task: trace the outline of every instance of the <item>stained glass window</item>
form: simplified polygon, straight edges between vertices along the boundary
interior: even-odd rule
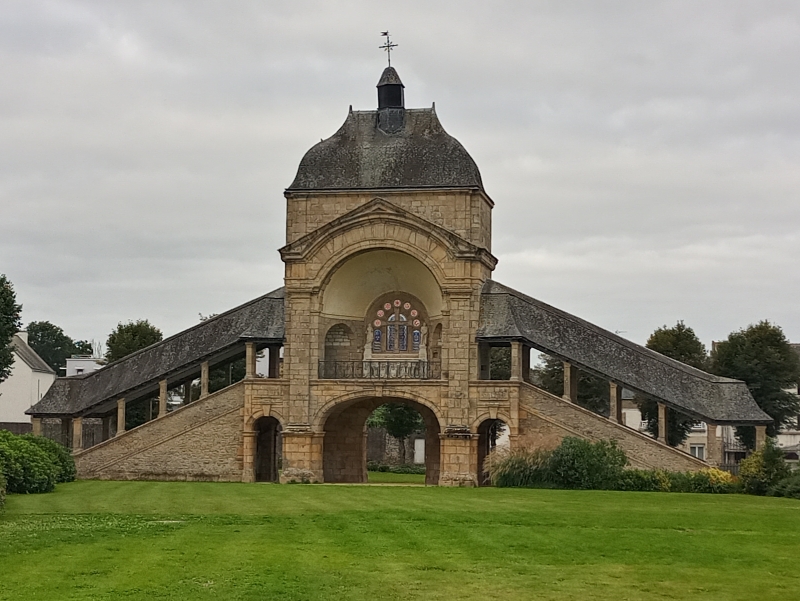
[[[399,353],[418,352],[421,347],[421,314],[411,301],[395,298],[380,305],[370,317],[372,321],[373,330],[372,349],[373,353]]]

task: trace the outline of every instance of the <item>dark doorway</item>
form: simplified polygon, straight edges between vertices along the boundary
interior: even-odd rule
[[[479,486],[487,486],[491,485],[488,473],[484,471],[484,463],[486,458],[497,446],[499,440],[507,430],[507,426],[502,420],[496,419],[487,419],[480,424],[478,428],[478,462]]]
[[[256,435],[255,480],[259,482],[277,482],[281,453],[281,426],[277,419],[270,417],[261,417],[255,423]]]

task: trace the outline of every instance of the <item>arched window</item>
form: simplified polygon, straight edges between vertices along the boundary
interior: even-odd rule
[[[399,353],[419,353],[422,345],[426,343],[427,328],[424,322],[423,312],[417,301],[401,295],[397,295],[379,304],[370,315],[372,336],[371,350],[376,354]]]

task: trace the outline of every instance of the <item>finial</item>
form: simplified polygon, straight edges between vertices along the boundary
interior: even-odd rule
[[[383,36],[387,39],[383,46],[379,46],[380,49],[384,49],[387,53],[388,61],[388,66],[391,67],[391,50],[399,45],[393,44],[390,39],[390,34],[388,30],[380,33],[382,37]]]

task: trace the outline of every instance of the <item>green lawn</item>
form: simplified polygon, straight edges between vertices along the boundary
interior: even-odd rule
[[[370,471],[368,474],[368,482],[372,484],[415,484],[424,485],[425,481],[425,474],[400,474],[385,472]]]
[[[291,485],[85,481],[60,486],[53,495],[9,496],[6,512],[0,517],[0,599],[182,599],[314,600],[453,599],[605,599],[782,600],[796,598],[800,587],[800,502],[784,499],[703,495],[546,490],[454,489],[427,487]]]

